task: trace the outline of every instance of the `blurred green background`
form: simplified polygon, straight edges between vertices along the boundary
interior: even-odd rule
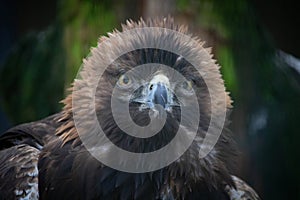
[[[109,1],[85,0],[48,0],[40,1],[2,0],[0,4],[0,43],[0,132],[16,124],[39,119],[59,111],[63,105],[58,102],[66,95],[66,90],[75,77],[83,58],[88,55],[90,47],[95,46],[100,35],[104,35],[115,28],[120,29],[120,24],[130,18],[136,20],[142,17],[165,16],[169,15],[174,16],[176,22],[189,25],[191,31],[206,41],[206,46],[213,46],[213,53],[220,64],[225,83],[234,101],[234,108],[231,127],[241,152],[236,173],[252,185],[263,199],[300,199],[300,133],[298,125],[300,118],[300,60],[299,27],[299,22],[297,2],[286,0],[273,1],[269,0],[262,1],[230,0],[225,1],[211,0],[113,0]]]

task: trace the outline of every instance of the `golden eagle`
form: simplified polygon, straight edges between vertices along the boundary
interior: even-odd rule
[[[224,92],[226,118],[224,128],[218,123],[211,123],[213,110],[218,114],[221,109],[220,105],[212,103],[211,97],[222,91],[224,84],[219,71],[219,67],[212,58],[210,50],[205,48],[200,40],[193,38],[196,42],[193,46],[190,41],[173,33],[191,36],[185,27],[176,25],[171,17],[137,22],[129,21],[122,27],[122,32],[116,31],[100,38],[98,45],[84,61],[82,70],[71,89],[78,88],[63,100],[65,106],[61,112],[41,120],[16,126],[5,132],[0,138],[0,199],[110,199],[114,200],[145,199],[161,199],[165,200],[188,199],[259,199],[255,191],[240,179],[230,174],[236,152],[230,131],[226,128],[231,107],[230,97]],[[182,141],[190,134],[190,124],[194,119],[193,112],[198,106],[200,119],[197,123],[196,136],[189,146],[178,159],[158,169],[141,172],[122,171],[99,161],[84,144],[82,137],[92,143],[98,143],[91,135],[96,129],[89,108],[94,104],[96,118],[108,140],[119,148],[138,154],[153,152],[171,143],[181,127]],[[145,127],[153,118],[160,122],[165,113],[165,120],[161,129],[155,134],[149,137],[138,137],[129,134],[118,126],[112,112],[112,98],[115,87],[118,91],[114,98],[121,104],[127,97],[130,117],[139,127]],[[199,149],[205,147],[204,138],[210,128],[223,131],[212,149],[203,157],[199,157]],[[134,166],[142,163],[135,163],[108,150],[110,146],[101,145],[96,147],[111,160],[117,160],[121,165],[127,162]],[[147,64],[144,70],[148,75],[138,79],[141,84],[137,87],[137,77],[127,74],[131,70]],[[184,81],[170,78],[173,74],[155,66],[159,64],[167,66],[184,76]],[[169,154],[162,154],[148,165],[156,164],[169,159]],[[161,47],[170,45],[176,50],[181,50],[182,55],[165,49],[157,48],[158,43]],[[128,34],[123,37],[117,35],[131,30],[139,31],[139,35]],[[191,93],[196,94],[197,106],[191,104]],[[122,117],[124,109],[117,109],[117,116]],[[188,110],[186,117],[181,117],[185,106]],[[77,127],[74,112],[81,120]],[[158,28],[149,32],[142,30],[150,27]],[[146,41],[150,41],[153,46],[145,45]],[[117,53],[123,53],[119,57],[113,58]],[[196,62],[192,63],[186,57],[192,58]],[[103,73],[99,73],[98,69],[103,69]],[[94,89],[93,84],[98,85]],[[175,91],[179,96],[174,95]]]

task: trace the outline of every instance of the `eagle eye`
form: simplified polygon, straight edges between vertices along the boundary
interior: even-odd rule
[[[181,85],[181,86],[184,90],[191,91],[193,89],[193,85],[192,81],[184,81]]]
[[[130,85],[132,82],[132,81],[129,76],[122,74],[124,75],[121,75],[117,83],[118,83],[118,85],[122,87],[126,87]]]

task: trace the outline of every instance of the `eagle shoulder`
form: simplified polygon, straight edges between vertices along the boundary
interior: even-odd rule
[[[249,185],[239,178],[233,175],[231,176],[235,184],[236,188],[228,186],[228,184],[225,188],[225,190],[229,196],[231,200],[260,200],[260,198],[253,188],[249,186]]]
[[[0,199],[39,199],[38,184],[38,175],[39,173],[38,168],[39,156],[43,146],[56,137],[55,132],[57,125],[56,121],[54,119],[60,114],[56,114],[44,119],[34,122],[22,124],[12,128],[1,134],[0,139]]]
[[[25,144],[20,144],[0,151],[0,199],[38,199],[39,195],[38,190],[38,170],[37,166],[40,150]]]

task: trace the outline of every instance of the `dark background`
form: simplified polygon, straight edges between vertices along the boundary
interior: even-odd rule
[[[277,1],[266,0],[262,1],[256,0],[252,1],[234,0],[223,1],[211,0],[131,0],[120,1],[74,0],[57,1],[50,0],[40,1],[2,0],[0,4],[0,132],[16,124],[39,119],[60,110],[62,106],[59,102],[66,95],[65,90],[74,78],[83,58],[88,55],[89,48],[96,45],[98,37],[115,28],[120,28],[120,24],[129,18],[135,19],[172,14],[177,22],[188,24],[192,32],[207,41],[206,46],[212,46],[215,57],[222,66],[222,73],[227,87],[234,101],[231,126],[241,151],[236,173],[252,185],[263,199],[300,199],[300,152],[299,148],[300,133],[298,124],[300,119],[300,60],[300,46],[299,42],[300,28],[299,6],[296,1],[281,0]]]

